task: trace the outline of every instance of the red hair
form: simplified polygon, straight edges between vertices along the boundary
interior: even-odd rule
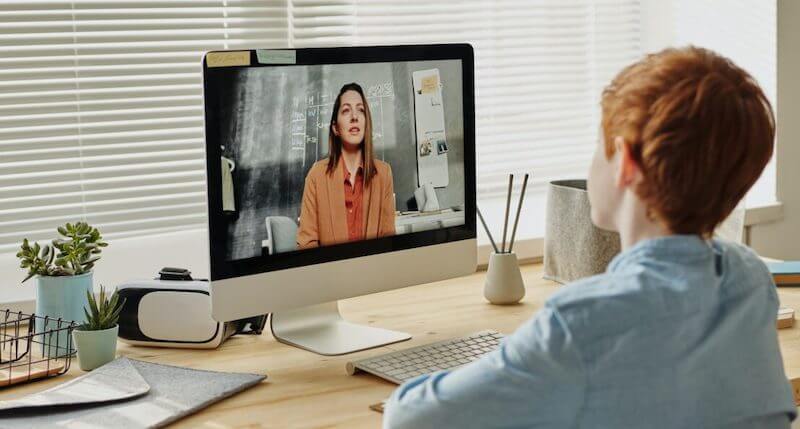
[[[669,49],[650,55],[622,70],[602,93],[602,129],[607,157],[614,156],[614,138],[622,137],[631,150],[634,159],[640,168],[644,178],[634,191],[647,206],[649,214],[673,233],[696,234],[709,237],[717,226],[729,215],[757,179],[772,156],[775,133],[775,119],[770,103],[752,76],[729,60],[709,50],[695,47]]]

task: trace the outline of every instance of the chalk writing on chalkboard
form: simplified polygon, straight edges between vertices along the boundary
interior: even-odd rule
[[[323,148],[327,148],[328,128],[333,106],[337,93],[316,91],[311,91],[303,96],[295,97],[292,104],[294,108],[291,118],[291,150],[301,152],[303,160],[303,167],[305,167],[306,151],[313,150],[317,159],[321,158]],[[371,110],[373,127],[373,144],[377,146],[383,144],[384,128],[383,119],[384,103],[387,109],[393,106],[395,95],[392,81],[387,81],[368,86],[365,90],[366,96]]]

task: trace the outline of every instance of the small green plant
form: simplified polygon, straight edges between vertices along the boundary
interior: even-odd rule
[[[96,300],[91,291],[87,291],[88,309],[85,306],[84,311],[87,322],[81,326],[81,330],[92,331],[103,330],[112,328],[117,325],[120,312],[125,301],[124,299],[120,303],[118,291],[114,291],[109,299],[107,296],[105,288],[101,285],[100,292]]]
[[[28,239],[24,239],[20,250],[16,255],[21,261],[20,267],[29,270],[22,283],[36,275],[45,276],[70,276],[83,274],[92,270],[96,261],[100,259],[101,249],[107,246],[98,230],[85,222],[79,222],[75,224],[67,223],[63,226],[56,228],[61,237],[41,247],[38,243],[29,244]]]

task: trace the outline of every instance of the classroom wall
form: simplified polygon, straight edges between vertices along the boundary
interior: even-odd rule
[[[800,20],[800,2],[793,0],[778,0],[777,7],[777,144],[776,166],[777,174],[777,198],[783,205],[783,218],[776,222],[752,226],[750,232],[750,245],[762,255],[782,259],[800,259],[800,167],[800,120],[800,80],[796,77],[800,76],[800,28],[797,24]]]

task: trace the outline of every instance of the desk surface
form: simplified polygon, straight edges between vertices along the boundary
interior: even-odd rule
[[[218,428],[249,426],[278,427],[380,427],[381,415],[368,409],[368,405],[386,398],[396,386],[365,373],[350,377],[345,374],[345,361],[488,329],[509,333],[541,307],[545,299],[558,288],[558,284],[542,279],[541,264],[522,267],[528,293],[522,303],[514,306],[492,306],[482,298],[484,273],[341,301],[341,310],[348,320],[408,332],[414,336],[410,341],[340,357],[325,357],[277,343],[268,332],[258,337],[246,336],[234,337],[216,351],[145,348],[120,345],[119,354],[137,359],[204,369],[268,374],[268,380],[257,386],[176,423],[173,427],[195,427]],[[780,330],[779,334],[787,375],[791,378],[800,376],[800,323],[793,328]],[[76,361],[67,375],[0,391],[0,399],[7,399],[47,388],[82,374]],[[780,293],[782,304],[800,310],[800,288],[781,288]]]

